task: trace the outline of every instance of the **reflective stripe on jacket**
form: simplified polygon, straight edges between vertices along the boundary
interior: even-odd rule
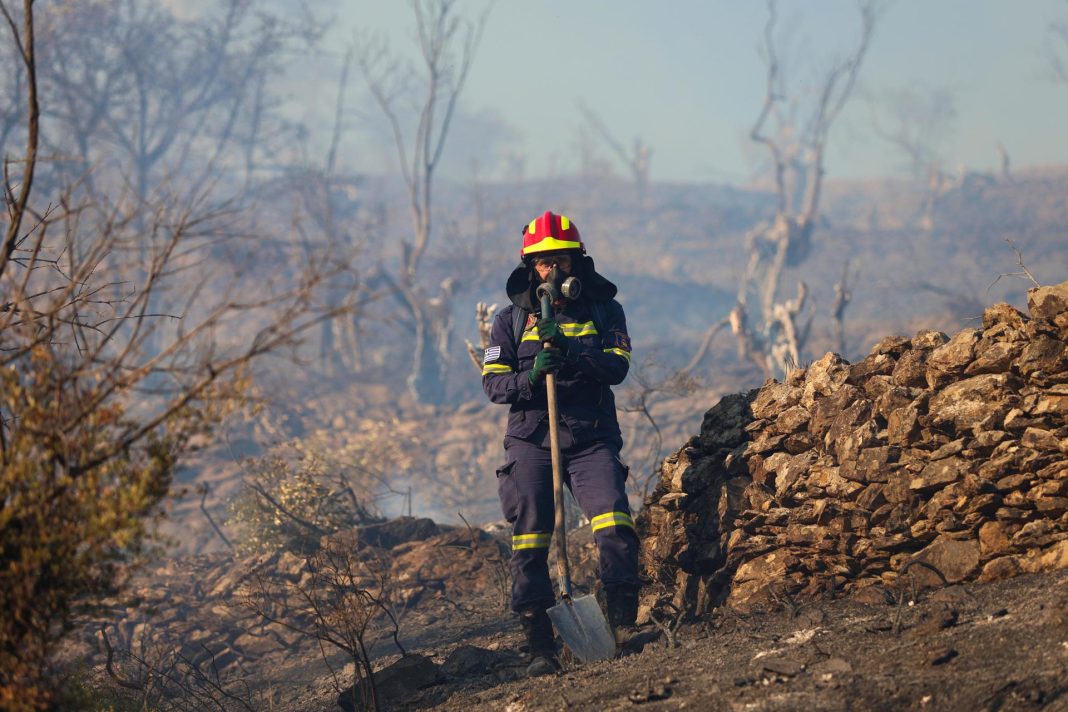
[[[629,371],[631,348],[622,306],[615,300],[605,302],[603,332],[599,334],[586,301],[567,302],[555,318],[571,341],[564,365],[557,374],[557,399],[562,423],[569,430],[575,444],[595,440],[614,441],[622,445],[611,386],[621,383]],[[536,317],[530,317],[520,340],[512,332],[512,316],[515,305],[508,305],[495,316],[482,373],[484,390],[492,402],[511,405],[506,435],[528,439],[547,418],[547,402],[544,381],[532,386],[528,377],[537,353],[543,347],[537,336]]]

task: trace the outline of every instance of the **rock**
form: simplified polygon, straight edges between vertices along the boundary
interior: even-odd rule
[[[945,333],[933,330],[921,330],[912,338],[911,342],[913,350],[929,350],[934,349],[948,342],[949,338]]]
[[[438,534],[440,530],[436,523],[427,518],[398,517],[384,522],[357,527],[355,531],[359,544],[389,549],[399,544],[411,541],[422,541]]]
[[[921,405],[925,405],[926,401],[918,402],[924,393],[922,389],[891,385],[878,396],[874,402],[875,412],[887,419],[893,411],[915,404],[918,410]]]
[[[1030,415],[1037,416],[1055,416],[1063,422],[1068,418],[1068,394],[1052,393],[1048,394],[1037,394],[1024,400],[1024,411]]]
[[[694,494],[702,492],[710,487],[721,478],[719,476],[722,471],[714,458],[701,456],[698,451],[691,449],[683,451],[673,467],[670,480],[672,491]]]
[[[890,445],[903,446],[907,445],[914,440],[919,430],[919,421],[920,413],[918,408],[915,404],[911,403],[903,407],[895,410],[890,413],[887,426],[887,440]]]
[[[919,475],[911,479],[909,483],[909,489],[920,492],[931,492],[961,479],[970,469],[970,464],[958,457],[951,457],[928,463],[923,469]]]
[[[898,448],[887,446],[875,446],[862,448],[856,457],[857,469],[865,473],[865,482],[886,482],[888,463],[895,461],[899,452]]]
[[[953,648],[941,646],[933,649],[927,654],[927,664],[934,666],[941,665],[947,663],[958,656],[958,652]]]
[[[951,456],[960,454],[964,449],[965,439],[963,438],[949,442],[929,454],[928,458],[932,461],[939,460]]]
[[[692,592],[726,596],[726,605],[747,609],[792,597],[797,599],[896,583],[904,571],[924,586],[942,587],[940,578],[922,563],[938,568],[949,582],[992,580],[1068,564],[1068,350],[1068,311],[1031,319],[1007,305],[996,305],[985,311],[982,330],[966,329],[951,337],[932,331],[882,340],[862,362],[851,366],[833,353],[777,382],[715,406],[700,435],[666,461],[643,527],[645,573],[668,589],[659,599],[691,609],[699,603]]]
[[[809,412],[804,408],[800,406],[794,406],[779,413],[775,420],[775,429],[780,433],[789,435],[797,432],[805,428],[808,424],[811,418]]]
[[[976,357],[966,368],[964,372],[965,377],[987,373],[1003,373],[1010,370],[1014,361],[1022,354],[1025,345],[1024,341],[1013,341],[1011,342],[999,342],[988,344],[980,344],[976,349]]]
[[[930,354],[926,363],[927,368],[926,377],[927,385],[933,389],[937,389],[959,377],[974,358],[976,345],[979,341],[981,332],[977,329],[968,329],[960,332],[944,344],[934,349]]]
[[[918,623],[909,631],[912,637],[924,637],[935,634],[941,631],[952,627],[956,625],[959,619],[959,614],[957,610],[948,607],[944,605],[941,607],[937,608]]]
[[[903,336],[887,336],[882,339],[873,346],[870,352],[871,355],[876,355],[885,354],[897,358],[903,353],[912,347],[911,340]]]
[[[798,480],[808,469],[815,456],[810,453],[805,453],[793,456],[788,456],[776,469],[776,475],[775,488],[777,497],[782,498],[791,490]]]
[[[739,565],[736,570],[733,579],[733,586],[728,600],[734,604],[743,606],[759,592],[770,584],[781,582],[789,570],[791,564],[796,558],[782,552],[773,551],[754,558]]]
[[[769,429],[761,433],[754,439],[747,444],[746,451],[746,455],[757,455],[772,452],[780,448],[786,438],[786,436]]]
[[[986,424],[986,429],[997,429],[991,422],[993,416],[1004,416],[1011,406],[1006,399],[1006,392],[1014,385],[1012,376],[1007,374],[986,374],[964,379],[949,385],[932,397],[929,406],[929,413],[932,425],[952,425],[956,432],[963,432],[982,422]]]
[[[1000,478],[995,482],[995,487],[999,492],[1006,493],[1018,489],[1024,488],[1029,486],[1032,479],[1030,475],[1024,474],[1016,474]]]
[[[471,645],[461,645],[454,649],[447,657],[441,667],[441,672],[447,676],[456,678],[475,677],[490,673],[501,658],[501,653]]]
[[[923,388],[928,387],[926,375],[926,362],[929,352],[922,350],[914,350],[904,353],[898,361],[891,375],[893,383],[897,386]]]
[[[1021,438],[1021,445],[1036,450],[1051,452],[1056,452],[1058,451],[1068,453],[1068,440],[1058,436],[1056,432],[1044,429],[1033,427],[1027,427]]]
[[[1019,357],[1016,361],[1016,366],[1022,376],[1033,379],[1039,374],[1062,373],[1068,368],[1068,357],[1064,341],[1041,335],[1029,343],[1023,348]]]
[[[1054,544],[1036,555],[1024,560],[1024,570],[1030,573],[1053,571],[1068,568],[1068,538]]]
[[[916,555],[912,560],[926,563],[939,571],[951,585],[966,580],[979,566],[979,544],[973,540],[955,540],[942,535]],[[924,567],[915,565],[910,568],[910,573],[914,575],[917,581],[929,586],[939,587],[944,584],[935,574]]]
[[[978,580],[982,582],[990,582],[1002,580],[1020,575],[1023,571],[1017,556],[1005,556],[993,559],[984,565],[980,574]]]
[[[758,392],[754,390],[744,394],[733,394],[726,396],[705,413],[701,428],[700,442],[705,451],[710,452],[723,448],[732,449],[749,439],[745,429],[756,417],[754,409],[758,407],[753,401]],[[766,408],[777,413],[780,406],[766,404]],[[784,398],[788,401],[790,396],[783,393]]]
[[[752,402],[751,411],[754,418],[776,418],[778,414],[800,402],[802,393],[800,389],[786,384],[775,382],[769,382],[758,392]],[[706,426],[702,424],[702,431],[706,430]]]
[[[846,660],[839,657],[830,657],[811,666],[809,670],[812,674],[817,676],[832,675],[845,675],[853,672],[853,666]]]
[[[784,656],[770,656],[760,660],[760,666],[763,670],[785,676],[792,677],[801,673],[805,668],[805,664],[800,660],[796,658]]]
[[[791,454],[801,454],[813,448],[816,443],[815,437],[805,431],[788,435],[784,438],[781,444],[782,448],[787,452]]]
[[[1068,282],[1063,282],[1057,285],[1039,287],[1028,290],[1027,294],[1028,308],[1032,318],[1052,320],[1058,315],[1068,310]]]
[[[1004,431],[990,431],[984,430],[977,435],[975,439],[968,444],[968,448],[986,450],[994,447],[1006,440],[1010,435]]]
[[[728,480],[721,486],[717,510],[718,515],[721,522],[733,522],[749,505],[748,489],[751,485],[751,481],[744,477],[736,477]]]
[[[863,360],[849,367],[848,382],[854,385],[864,384],[873,375],[882,375],[887,376],[891,374],[896,364],[896,360],[887,354],[872,354]]]
[[[826,397],[834,394],[845,384],[849,377],[849,365],[839,355],[829,351],[822,357],[807,368],[800,404],[810,409],[818,397]]]
[[[830,397],[820,398],[810,409],[811,417],[808,430],[817,438],[823,438],[839,414],[855,402],[866,399],[863,391],[849,384],[843,386]]]
[[[869,511],[874,511],[887,502],[884,492],[884,486],[881,484],[869,484],[856,499],[857,505]]]
[[[1061,530],[1048,520],[1043,519],[1025,523],[1011,538],[1011,544],[1021,549],[1043,547],[1061,538],[1065,538]]]
[[[847,439],[858,429],[863,429],[870,432],[870,437],[874,436],[875,430],[871,422],[872,402],[865,398],[859,398],[850,403],[835,416],[825,437],[827,445],[836,450],[845,449],[845,453],[838,452],[839,461],[850,458],[859,447],[869,444],[868,440],[862,434],[847,445],[843,444],[843,440]]]
[[[980,552],[984,557],[1001,554],[1007,551],[1010,547],[1011,543],[1002,523],[997,521],[987,521],[979,528],[979,536]]]
[[[982,325],[984,330],[988,330],[999,324],[1004,324],[1017,329],[1022,328],[1026,317],[1017,309],[1006,303],[998,303],[987,308],[984,312],[982,319]]]
[[[438,681],[438,668],[429,658],[420,654],[411,654],[401,658],[392,664],[374,673],[374,682],[377,705],[392,705],[414,695],[418,690]],[[339,695],[337,705],[347,712],[354,712],[365,707],[361,689],[350,687]]]
[[[861,385],[861,390],[865,393],[872,399],[877,399],[889,389],[895,387],[894,381],[891,376],[876,375],[869,378]]]
[[[279,557],[275,565],[276,569],[276,573],[292,582],[299,581],[307,565],[307,560],[303,557],[298,556],[288,551],[284,551]]]

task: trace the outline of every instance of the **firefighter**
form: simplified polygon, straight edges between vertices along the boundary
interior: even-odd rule
[[[615,298],[617,287],[595,271],[575,224],[566,217],[547,211],[524,227],[520,264],[507,279],[506,290],[511,303],[496,315],[482,370],[483,388],[492,402],[510,406],[504,443],[506,462],[497,472],[498,493],[504,515],[512,527],[512,608],[519,616],[531,656],[528,675],[548,674],[558,669],[553,631],[546,609],[556,602],[546,560],[555,522],[545,374],[556,373],[561,463],[565,481],[591,524],[599,553],[599,575],[604,588],[607,616],[620,647],[634,636],[638,597],[638,542],[625,491],[628,469],[619,457],[622,443],[611,386],[621,383],[629,370],[632,349],[623,310]],[[558,299],[551,314],[541,314],[535,289],[542,281],[577,277],[582,287],[577,300]]]

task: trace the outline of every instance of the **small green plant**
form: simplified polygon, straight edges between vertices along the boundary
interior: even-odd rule
[[[84,668],[79,668],[71,673],[61,684],[52,703],[54,709],[76,712],[143,712],[144,707],[135,697],[100,685],[93,677],[90,671]]]
[[[230,504],[231,515],[228,522],[239,531],[234,543],[236,552],[242,556],[282,550],[308,553],[316,548],[322,536],[381,519],[373,508],[366,503],[369,499],[365,489],[358,495],[353,482],[366,483],[367,478],[353,468],[332,462],[324,457],[306,451],[293,458],[275,452],[265,457],[248,461],[242,490]]]

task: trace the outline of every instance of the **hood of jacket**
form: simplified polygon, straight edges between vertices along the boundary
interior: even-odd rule
[[[587,299],[597,301],[608,301],[614,298],[618,291],[616,285],[598,273],[592,258],[582,254],[575,263],[572,274],[580,280],[582,287],[580,299]],[[506,293],[513,304],[532,314],[540,311],[535,294],[537,282],[533,268],[521,262],[511,273],[506,283]]]

